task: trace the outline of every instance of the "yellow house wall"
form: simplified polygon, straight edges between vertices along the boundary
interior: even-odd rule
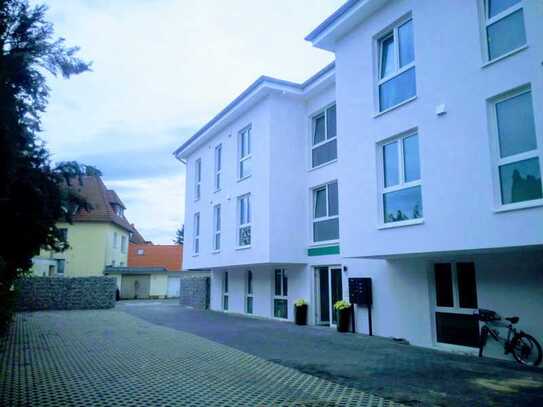
[[[64,252],[58,253],[42,250],[38,257],[34,259],[33,275],[43,275],[51,260],[65,259],[65,269],[64,276],[69,277],[101,276],[106,265],[111,265],[114,260],[118,266],[127,264],[127,250],[121,251],[121,237],[125,236],[128,243],[128,232],[110,223],[101,223],[82,222],[74,224],[60,223],[56,227],[67,229],[67,238],[70,248]],[[114,247],[114,232],[118,234],[118,245]]]
[[[168,278],[166,274],[162,274],[160,275],[151,275],[150,288],[150,296],[156,296],[162,298],[166,296],[167,292],[167,288]]]

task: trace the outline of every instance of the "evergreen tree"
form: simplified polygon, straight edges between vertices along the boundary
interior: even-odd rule
[[[177,244],[184,244],[184,225],[182,225],[182,227],[176,231],[176,237],[173,242]]]

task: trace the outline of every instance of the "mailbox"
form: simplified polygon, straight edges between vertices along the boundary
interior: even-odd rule
[[[371,278],[348,278],[349,286],[349,299],[351,303],[363,306],[372,306],[372,291]]]

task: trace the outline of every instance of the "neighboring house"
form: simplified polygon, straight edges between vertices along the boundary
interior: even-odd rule
[[[174,153],[187,166],[185,270],[211,270],[211,309],[293,320],[293,303],[298,297],[308,300],[310,323],[335,326],[333,302],[349,298],[349,278],[371,277],[373,285],[373,333],[379,336],[404,338],[416,345],[474,352],[478,339],[478,324],[472,313],[478,308],[491,308],[504,315],[520,315],[520,327],[543,341],[543,202],[541,172],[543,145],[543,24],[543,2],[536,0],[515,1],[473,0],[350,0],[306,37],[315,46],[335,53],[336,61],[302,84],[262,76]],[[356,330],[368,333],[367,308],[356,307]],[[502,354],[497,346],[489,352]]]
[[[127,266],[129,236],[132,232],[131,226],[124,216],[125,206],[113,190],[108,190],[99,176],[83,176],[71,180],[71,187],[88,201],[91,206],[89,212],[80,208],[73,217],[73,223],[59,222],[57,225],[66,235],[70,248],[60,254],[52,251],[41,250],[39,255],[33,258],[33,274],[39,276],[63,276],[72,277],[95,276],[103,275],[106,266]]]
[[[179,297],[180,281],[182,267],[183,245],[156,245],[146,242],[137,231],[133,234],[139,236],[138,240],[144,243],[129,243],[128,266],[121,268],[106,268],[106,274],[116,277],[121,299],[166,298],[172,298]]]

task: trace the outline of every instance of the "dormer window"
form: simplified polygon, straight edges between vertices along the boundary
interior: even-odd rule
[[[116,215],[120,217],[123,217],[124,215],[124,211],[123,207],[117,204],[112,204],[113,209]]]

